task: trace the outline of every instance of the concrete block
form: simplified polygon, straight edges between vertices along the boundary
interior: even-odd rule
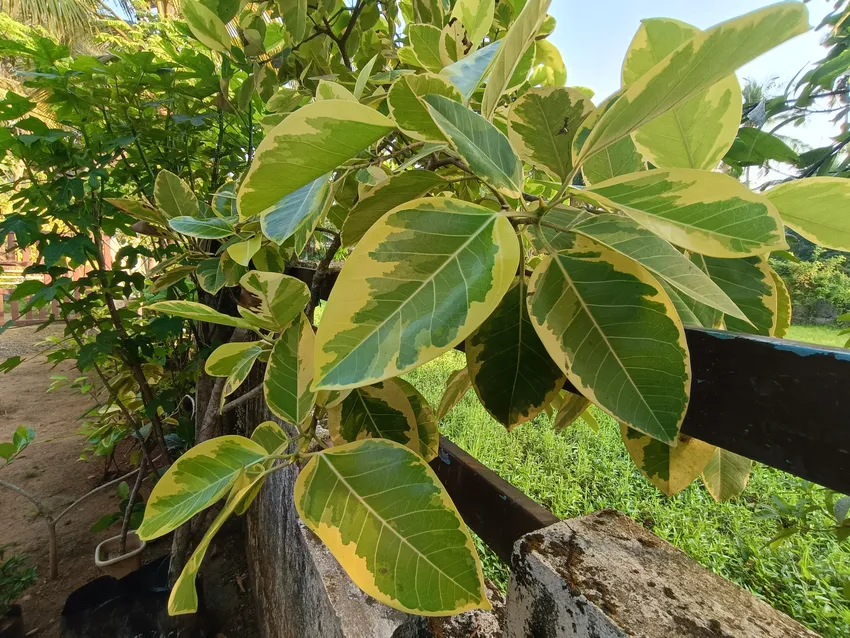
[[[592,638],[784,638],[813,637],[817,635],[738,586],[707,570],[676,548],[651,533],[623,514],[608,510],[561,522],[523,537],[515,546],[511,578],[505,612],[507,638],[556,638],[569,637]]]

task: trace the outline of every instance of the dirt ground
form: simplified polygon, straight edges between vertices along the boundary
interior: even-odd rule
[[[6,375],[0,373],[0,441],[9,441],[16,427],[27,426],[36,431],[36,439],[15,462],[0,472],[0,479],[18,486],[42,500],[49,511],[56,513],[104,481],[103,459],[79,460],[83,441],[76,433],[79,426],[77,418],[91,406],[91,399],[67,387],[46,394],[52,374],[64,374],[72,379],[79,374],[68,365],[51,368],[39,354]],[[92,533],[89,528],[103,515],[117,511],[119,502],[116,488],[107,488],[87,499],[63,518],[57,529],[59,540],[59,580],[49,581],[47,531],[34,506],[22,497],[0,487],[0,543],[13,545],[8,552],[27,554],[38,569],[38,582],[21,598],[27,628],[32,635],[48,638],[59,637],[59,617],[67,596],[81,586],[102,575],[94,564],[94,552],[98,543],[119,533],[118,525],[99,533]],[[230,619],[218,635],[227,636],[254,636],[253,612],[239,524],[216,542],[208,555],[212,572],[205,580],[216,585],[215,599],[224,599],[228,607],[224,616]],[[48,331],[36,334],[31,327],[10,328],[0,336],[0,361],[12,355],[31,356],[38,352],[36,345]],[[169,550],[170,537],[150,544],[145,552],[144,561],[162,555]],[[132,470],[125,452],[117,452],[116,459],[122,470],[121,475],[113,467],[107,479],[115,478]],[[150,493],[148,487],[142,491],[145,497]]]

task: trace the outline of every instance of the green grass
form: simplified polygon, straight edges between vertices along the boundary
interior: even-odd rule
[[[836,347],[844,347],[850,337],[850,334],[846,335],[840,335],[841,328],[835,326],[823,325],[793,325],[789,329],[785,338],[787,339],[829,346]]]
[[[441,424],[442,432],[490,468],[563,519],[610,507],[625,513],[689,554],[704,566],[746,588],[825,637],[850,636],[850,602],[843,595],[838,574],[850,576],[850,549],[827,537],[795,537],[776,548],[766,546],[777,530],[776,523],[754,519],[754,513],[760,504],[769,504],[773,495],[795,500],[797,478],[758,464],[743,495],[724,504],[715,503],[699,481],[671,499],[665,497],[640,475],[623,447],[616,422],[597,411],[596,416],[602,426],[598,434],[579,422],[560,435],[554,432],[545,414],[509,433],[484,411],[472,390]],[[465,365],[463,354],[451,352],[406,375],[434,406],[438,404],[450,372]],[[792,327],[788,338],[838,345],[837,327]],[[486,576],[504,588],[508,575],[507,566],[479,543]]]

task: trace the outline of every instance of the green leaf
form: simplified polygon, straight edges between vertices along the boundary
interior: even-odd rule
[[[753,461],[744,457],[720,448],[716,448],[708,464],[703,471],[702,478],[707,489],[716,502],[724,502],[742,493],[748,482]]]
[[[534,63],[531,75],[528,81],[533,86],[542,86],[563,87],[567,81],[567,70],[560,52],[556,46],[548,40],[536,40],[535,45],[535,52]]]
[[[236,216],[238,213],[236,205],[236,194],[237,182],[230,181],[222,185],[213,196],[212,201],[213,212],[219,217],[228,218]]]
[[[491,416],[509,429],[535,417],[558,395],[565,381],[565,376],[549,355],[531,323],[526,304],[526,289],[522,282],[517,282],[506,294],[490,316],[466,341],[467,366],[473,387],[483,406]]]
[[[201,303],[186,301],[163,301],[146,306],[147,310],[214,324],[250,329],[250,325],[243,319],[223,314]]]
[[[508,128],[510,142],[524,160],[562,180],[566,178],[572,170],[571,144],[580,124],[594,109],[593,103],[581,93],[573,89],[560,87],[533,88],[512,104],[508,116]]]
[[[419,441],[419,449],[415,450],[427,463],[437,457],[439,449],[439,424],[431,407],[419,391],[409,382],[397,377],[392,380],[404,392],[416,418]]]
[[[411,24],[408,28],[408,34],[411,47],[418,60],[427,71],[438,72],[443,68],[443,65],[440,53],[440,40],[442,36],[442,31],[435,26],[428,24]]]
[[[262,236],[256,235],[247,240],[231,244],[227,248],[227,252],[231,259],[242,266],[248,267],[252,258],[260,248],[262,244]]]
[[[292,37],[293,44],[298,44],[302,42],[307,34],[310,23],[308,21],[308,0],[278,0],[278,10],[288,31]]]
[[[322,100],[303,107],[292,113],[270,131],[257,148],[254,159],[238,193],[238,209],[243,218],[262,213],[277,205],[281,199],[328,173],[361,152],[393,129],[394,123],[370,107],[342,100]]]
[[[508,197],[517,198],[521,196],[523,180],[522,164],[504,134],[482,117],[461,104],[439,95],[426,95],[424,99],[435,122],[461,157],[481,179]]]
[[[477,608],[489,609],[480,564],[469,532],[439,480],[423,459],[402,445],[384,440],[365,440],[326,450],[311,459],[298,476],[294,496],[297,511],[304,523],[318,535],[356,584],[379,602],[409,613],[436,615],[450,615]]]
[[[244,469],[265,459],[266,452],[260,445],[244,437],[229,435],[209,440],[193,447],[175,461],[154,487],[146,506],[144,521],[138,530],[139,537],[145,541],[160,537],[177,528],[199,512],[214,504],[224,496]]]
[[[582,395],[571,393],[564,391],[565,395],[558,408],[557,414],[553,423],[553,428],[559,432],[564,430],[574,422],[586,412],[592,403]]]
[[[349,246],[358,242],[374,223],[392,209],[414,199],[420,198],[439,185],[445,183],[444,178],[433,172],[419,169],[415,169],[394,175],[379,184],[358,201],[346,217],[341,233],[343,246]]]
[[[265,421],[257,426],[251,434],[251,440],[257,443],[270,455],[280,453],[280,449],[285,445],[289,443],[289,438],[284,430],[276,423],[272,421]]]
[[[643,226],[674,244],[695,252],[716,257],[740,257],[784,249],[786,245],[779,215],[773,205],[765,198],[750,191],[747,187],[728,175],[692,169],[658,169],[618,177],[598,184],[582,193],[603,206],[621,210]]]
[[[220,258],[204,259],[197,266],[196,273],[200,287],[207,292],[211,294],[215,294],[224,287],[226,280],[225,274],[222,265],[222,261]]]
[[[294,277],[277,273],[257,271],[250,271],[240,279],[240,286],[256,298],[256,304],[251,305],[252,311],[262,317],[279,332],[285,329],[302,313],[310,298],[309,290],[304,282]]]
[[[725,320],[726,326],[731,331],[768,336],[773,335],[777,324],[778,298],[771,269],[765,260],[758,258],[732,259],[721,259],[705,257],[704,263],[709,275],[727,294],[744,314],[748,321],[727,316]]]
[[[234,228],[231,220],[216,217],[206,218],[201,218],[185,216],[179,216],[168,220],[169,226],[178,233],[188,236],[201,239],[222,239],[234,234]]]
[[[583,236],[577,236],[572,247],[546,258],[535,270],[530,287],[529,309],[532,322],[550,355],[580,392],[615,418],[657,439],[668,442],[675,439],[685,414],[690,390],[690,366],[684,331],[672,303],[658,283],[639,264]]]
[[[656,167],[679,168],[714,169],[732,145],[737,133],[742,114],[742,92],[736,76],[732,74],[703,90],[632,133],[639,152]],[[643,21],[630,46],[623,68],[623,85],[629,85],[638,81],[671,53],[700,32],[698,28],[677,20],[658,18]]]
[[[339,404],[328,410],[328,429],[335,446],[367,438],[377,438],[391,440],[406,446],[418,454],[420,453],[419,429],[417,419],[404,389],[392,378],[376,384],[353,389]]]
[[[236,342],[221,345],[212,352],[205,364],[205,370],[210,376],[227,378],[221,395],[222,401],[236,390],[246,379],[257,359],[264,351],[259,342]]]
[[[766,192],[766,196],[778,210],[784,222],[807,239],[819,245],[837,250],[850,251],[850,204],[850,179],[834,177],[814,177],[785,183]]]
[[[623,175],[637,173],[645,169],[644,159],[637,149],[631,138],[625,137],[585,160],[581,168],[585,183],[589,186]]]
[[[743,127],[738,130],[737,137],[723,159],[726,164],[737,167],[756,166],[762,166],[770,160],[792,164],[797,164],[800,160],[799,155],[781,139],[767,132],[752,127]]]
[[[202,44],[215,51],[230,52],[230,36],[222,20],[212,11],[196,0],[182,0],[181,5],[181,11],[192,33]]]
[[[458,21],[466,35],[466,40],[472,45],[473,49],[477,49],[484,38],[488,35],[494,16],[495,0],[457,0],[453,8],[450,18]]]
[[[200,211],[198,201],[187,184],[181,178],[167,170],[161,170],[157,175],[154,187],[154,198],[158,207],[167,218],[182,217],[196,217]]]
[[[357,250],[349,257],[328,300],[317,335],[315,389],[341,389],[362,386],[402,374],[446,352],[467,337],[494,309],[511,284],[519,262],[519,248],[516,236],[508,219],[497,212],[460,200],[438,197],[414,200],[395,209],[380,219],[359,242]]]
[[[276,342],[267,366],[264,381],[264,395],[269,409],[282,420],[298,425],[303,423],[310,417],[315,401],[315,394],[310,387],[313,380],[313,363],[315,344],[315,336],[305,314],[301,313],[299,318],[284,330]]]
[[[319,81],[316,92],[316,96],[317,100],[341,100],[358,101],[356,97],[347,89],[338,83],[322,79]]]
[[[240,483],[241,489],[237,492],[230,494],[223,509],[218,514],[186,563],[180,575],[174,585],[169,596],[168,607],[168,615],[178,615],[198,612],[198,599],[195,587],[196,577],[206,553],[213,538],[229,517],[247,500],[252,500],[265,478],[257,475],[252,481]]]
[[[154,295],[182,281],[196,270],[194,266],[181,266],[172,269],[156,278],[148,291]]]
[[[461,401],[471,387],[472,384],[467,366],[451,373],[446,382],[446,389],[442,397],[437,413],[437,419],[440,421]]]
[[[363,94],[378,56],[376,53],[360,70],[355,83],[354,94],[355,99],[359,100]]]
[[[580,221],[572,227],[572,231],[586,236],[638,262],[656,276],[661,278],[689,297],[706,305],[743,320],[747,319],[744,314],[712,279],[701,270],[690,260],[666,241],[655,234],[645,229],[629,218],[616,215],[602,214]]]
[[[684,489],[699,477],[711,459],[716,447],[685,435],[678,436],[674,447],[645,435],[622,424],[621,433],[626,449],[637,467],[646,478],[667,496],[673,496]]]
[[[440,71],[440,75],[452,83],[461,93],[465,105],[486,77],[497,53],[502,44],[501,40],[484,47],[464,58],[445,67]]]
[[[278,245],[282,244],[291,237],[295,237],[296,241],[295,252],[300,254],[318,222],[327,200],[329,189],[329,175],[325,175],[285,196],[261,213],[261,225],[263,234]]]
[[[525,52],[532,45],[537,34],[546,17],[551,0],[528,0],[510,28],[495,56],[489,76],[482,102],[481,113],[486,119],[491,120],[503,93],[508,87],[511,79]]]
[[[391,117],[395,120],[400,130],[416,140],[439,143],[446,141],[443,133],[433,120],[426,105],[420,98],[426,95],[435,94],[460,102],[461,96],[457,89],[441,76],[430,73],[402,76],[391,87],[387,101]]]
[[[768,265],[773,281],[774,287],[777,297],[777,304],[775,324],[771,336],[779,338],[785,337],[792,322],[792,301],[787,287],[782,279],[771,266]]]
[[[794,2],[782,2],[717,25],[685,42],[628,87],[599,121],[584,144],[575,163],[580,166],[584,159],[598,152],[729,76],[739,67],[785,41],[808,30],[807,10],[803,4]]]

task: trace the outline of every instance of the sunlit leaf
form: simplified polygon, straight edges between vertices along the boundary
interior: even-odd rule
[[[301,313],[300,317],[284,330],[276,342],[267,366],[264,382],[264,395],[269,409],[282,420],[298,425],[304,423],[310,415],[315,402],[315,394],[310,388],[313,378],[313,354],[315,346],[315,335],[305,314]]]
[[[257,303],[251,307],[253,312],[265,318],[278,332],[288,327],[296,317],[302,313],[310,298],[309,290],[304,282],[294,277],[277,273],[258,271],[250,271],[239,280],[242,288],[256,298]]]
[[[161,170],[157,175],[154,188],[154,198],[157,206],[167,218],[184,217],[196,217],[200,211],[198,201],[187,184],[176,175],[167,170]]]
[[[391,115],[402,132],[417,140],[435,142],[445,142],[446,138],[431,116],[425,103],[420,98],[426,95],[438,95],[460,102],[461,96],[457,89],[441,76],[427,73],[401,77],[395,82],[390,90],[387,101]]]
[[[791,181],[769,190],[765,194],[778,210],[784,222],[807,239],[819,245],[837,250],[850,251],[850,183],[850,179],[834,177],[814,177],[800,180]]]
[[[163,301],[146,306],[146,310],[152,311],[204,322],[241,328],[251,328],[249,324],[243,319],[223,314],[203,304],[189,301]]]
[[[727,501],[743,492],[748,482],[753,462],[749,459],[720,448],[716,448],[708,464],[703,471],[702,478],[707,489],[713,498],[719,502]]]
[[[471,380],[467,367],[464,367],[451,373],[446,382],[446,389],[442,397],[437,413],[437,419],[442,420],[464,397],[471,387]]]
[[[625,446],[636,466],[647,479],[667,496],[673,496],[684,489],[699,477],[709,462],[716,448],[711,445],[684,435],[678,436],[674,447],[645,435],[622,424],[621,433]]]

